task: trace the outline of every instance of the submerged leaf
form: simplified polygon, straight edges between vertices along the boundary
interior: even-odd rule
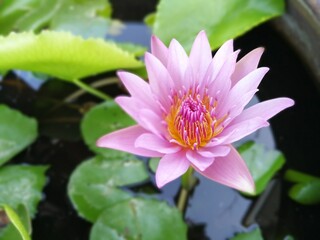
[[[178,240],[183,240],[187,239],[187,229],[186,225],[183,221],[180,212],[175,208],[169,207],[166,203],[155,200],[139,199],[131,199],[127,201],[120,202],[106,209],[99,217],[93,226],[90,235],[90,240],[101,240],[105,239],[112,240],[122,240],[126,239],[137,240],[159,240],[163,239]]]
[[[190,50],[193,38],[200,30],[205,30],[208,36],[212,50],[215,49],[227,40],[241,35],[252,28],[265,21],[273,17],[278,16],[284,12],[284,0],[266,0],[262,1],[252,0],[236,0],[232,1],[220,0],[161,0],[158,6],[154,22],[149,16],[148,24],[153,23],[153,33],[159,37],[163,41],[168,45],[172,38],[176,38],[182,45],[186,49]]]
[[[20,113],[19,111],[11,109],[5,105],[0,105],[0,166],[4,163],[9,160],[33,142],[36,138],[38,133],[37,130],[37,123],[35,119],[26,116]]]
[[[258,195],[263,192],[267,185],[274,175],[285,163],[285,159],[283,155],[280,151],[274,150],[265,150],[264,146],[253,142],[247,142],[238,148],[238,150],[245,161],[252,175],[255,182],[256,187],[256,191],[254,195]]]
[[[68,185],[68,194],[75,208],[81,216],[90,221],[95,221],[101,212],[107,207],[131,197],[129,193],[123,190],[119,189],[119,187],[137,183],[149,179],[143,162],[136,159],[132,155],[130,159],[119,161],[119,159],[106,159],[100,156],[96,156],[95,158],[84,162],[73,172]]]
[[[113,43],[103,41],[102,39],[90,39],[84,40],[83,38],[64,32],[44,31],[38,35],[29,32],[19,33],[13,33],[6,37],[0,37],[0,70],[18,69],[44,73],[70,81],[107,71],[122,68],[134,68],[142,66],[142,62],[135,59],[134,55],[122,50]]]

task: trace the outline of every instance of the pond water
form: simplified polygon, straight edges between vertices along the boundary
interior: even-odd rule
[[[44,190],[44,200],[39,204],[37,217],[33,220],[33,240],[68,239],[88,239],[91,224],[78,217],[71,204],[66,193],[66,187],[71,173],[79,163],[92,155],[81,140],[79,125],[83,112],[99,100],[86,94],[69,104],[62,104],[61,100],[76,91],[76,87],[62,81],[47,81],[36,91],[23,81],[11,74],[1,82],[0,102],[6,104],[38,119],[40,124],[40,136],[34,144],[15,158],[11,163],[47,164],[51,166],[47,172],[48,182]],[[320,114],[319,95],[308,71],[287,43],[268,25],[263,25],[236,40],[235,47],[242,48],[242,55],[257,47],[262,46],[266,48],[261,64],[272,68],[261,84],[258,95],[261,100],[282,96],[292,97],[296,102],[295,107],[285,111],[271,121],[274,138],[270,127],[258,132],[248,138],[257,140],[271,148],[276,147],[283,151],[287,159],[286,168],[292,168],[319,176],[320,163],[317,152],[319,145],[319,118]],[[320,212],[319,207],[311,206],[306,207],[295,203],[287,197],[289,185],[278,177],[260,198],[256,199],[245,198],[237,192],[231,189],[209,181],[199,176],[200,181],[190,199],[186,214],[186,218],[190,227],[189,238],[195,240],[215,239],[219,240],[231,238],[235,233],[251,229],[257,223],[261,226],[265,239],[281,239],[289,233],[299,239],[313,239],[319,226]],[[150,31],[141,24],[131,23],[118,38],[142,44],[149,44]],[[150,184],[135,187],[140,193],[153,192],[173,204],[179,191],[179,182],[175,181],[163,188],[161,194]],[[117,85],[103,89],[112,94],[123,90]],[[93,81],[107,75],[101,75],[87,80]]]

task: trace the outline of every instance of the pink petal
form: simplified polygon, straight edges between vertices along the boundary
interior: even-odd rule
[[[239,116],[234,119],[234,122],[240,122],[251,118],[260,117],[266,120],[270,119],[272,117],[281,111],[285,109],[294,105],[294,101],[292,99],[288,98],[275,98],[277,99],[273,99],[258,103],[251,107],[244,110]]]
[[[145,134],[140,135],[135,142],[135,147],[142,148],[153,151],[156,151],[165,154],[170,154],[175,153],[181,150],[181,147],[175,144],[173,144],[168,141],[153,134],[149,133],[145,133]]]
[[[142,156],[151,157],[160,157],[164,155],[160,153],[159,152],[147,150],[142,148],[138,148],[134,145],[137,138],[141,135],[147,133],[147,131],[143,128],[137,125],[119,130],[103,136],[103,137],[99,138],[96,144],[98,147],[102,147],[114,149],[127,152],[138,155]]]
[[[227,59],[233,52],[233,40],[229,40],[223,44],[216,53],[213,58],[213,65],[215,68],[215,74],[213,75],[217,75],[217,74],[220,70],[223,65]]]
[[[175,87],[175,89],[179,90],[183,88],[181,87],[184,86],[187,88],[191,85],[190,84],[183,81],[184,80],[185,72],[187,68],[189,60],[187,55],[185,51],[178,41],[177,42],[174,38],[169,45],[169,50],[167,66],[168,71],[170,75],[173,80]]]
[[[145,56],[146,67],[147,69],[149,79],[151,90],[155,97],[157,97],[160,103],[164,109],[162,110],[169,110],[170,106],[169,96],[171,95],[171,90],[173,87],[173,83],[171,78],[167,70],[159,60],[155,57],[149,53],[146,53]]]
[[[139,110],[146,106],[137,99],[132,97],[129,97],[125,96],[115,97],[115,102],[129,115],[138,123],[140,124],[139,112]]]
[[[194,78],[202,80],[212,59],[212,57],[211,48],[206,35],[205,31],[201,31],[196,38],[193,44],[190,54],[189,60],[191,65],[194,72]]]
[[[244,108],[248,103],[254,95],[255,91],[256,93],[257,88],[265,74],[268,72],[269,68],[263,67],[255,70],[250,73],[240,80],[230,91],[228,96],[226,100],[220,104],[219,108],[223,113],[222,115],[229,113],[229,118],[233,118],[241,113]],[[233,108],[234,112],[230,113],[230,108]],[[246,100],[240,102],[239,99]]]
[[[117,73],[120,79],[132,97],[138,99],[155,112],[160,115],[161,111],[152,94],[149,84],[145,81],[139,77],[131,73],[126,72],[122,71],[118,71]]]
[[[264,52],[264,48],[260,47],[253,50],[246,55],[237,62],[235,70],[231,78],[232,80],[232,86],[234,86],[237,82],[248,74],[252,71],[257,68],[259,61],[263,52]]]
[[[156,173],[156,183],[159,188],[163,187],[163,186],[169,182],[174,180],[184,174],[188,169],[190,165],[189,161],[187,160],[184,152],[182,151],[172,154],[168,154],[162,157],[157,168]]]
[[[139,112],[139,118],[141,126],[153,133],[159,136],[164,137],[166,138],[168,135],[167,127],[166,126],[166,122],[158,115],[152,111],[148,109],[141,109]]]
[[[151,38],[151,53],[161,61],[164,66],[166,66],[167,65],[168,49],[163,43],[160,39],[153,35]]]
[[[197,151],[201,156],[209,158],[210,157],[217,157],[226,156],[230,151],[230,146],[228,145],[224,145],[226,146],[220,146],[208,147],[206,146],[202,148]]]
[[[187,159],[189,160],[191,164],[201,171],[203,171],[211,165],[214,161],[214,157],[205,157],[197,153],[196,151],[192,150],[188,150],[186,154]]]
[[[220,157],[216,158],[213,164],[208,167],[205,171],[199,171],[199,173],[212,180],[235,189],[245,192],[250,193],[255,193],[255,187],[254,182],[250,173],[243,159],[234,148],[230,146],[231,149],[229,154],[224,157]]]
[[[209,86],[209,95],[214,97],[220,103],[228,94],[230,90],[231,84],[231,74],[233,73],[235,66],[237,57],[239,53],[239,51],[237,51],[232,53],[227,57],[226,58],[218,73],[217,71],[216,76]],[[216,65],[213,65],[213,69],[215,69]]]
[[[260,117],[256,117],[256,118],[249,119],[239,122],[234,123],[232,122],[223,130],[221,134],[216,137],[217,142],[220,138],[223,139],[222,143],[227,144],[232,143],[239,140],[248,135],[263,127],[265,127],[269,126],[269,123],[264,119]]]

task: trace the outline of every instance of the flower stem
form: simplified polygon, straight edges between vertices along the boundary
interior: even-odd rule
[[[110,100],[111,98],[111,97],[96,89],[85,83],[78,79],[74,79],[76,80],[73,80],[73,84],[74,83],[81,88],[86,91],[90,93],[95,96],[104,100]]]
[[[184,214],[190,191],[193,189],[197,182],[197,180],[193,175],[194,170],[190,167],[184,175],[182,176],[181,181],[181,188],[178,200],[177,206],[181,213]]]

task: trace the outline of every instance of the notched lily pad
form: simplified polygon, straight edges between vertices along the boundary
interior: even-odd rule
[[[78,211],[79,215],[92,222],[96,220],[99,215],[105,208],[127,199],[131,197],[130,193],[119,188],[120,187],[138,183],[148,179],[148,175],[143,162],[136,159],[132,156],[128,159],[120,161],[117,159],[106,159],[101,156],[96,156],[94,158],[84,162],[76,168],[71,177],[68,186],[68,194],[76,210]]]
[[[12,109],[5,105],[0,105],[0,165],[5,163],[29,145],[36,139],[38,133],[36,120],[34,118],[28,117],[16,110]]]
[[[44,31],[37,35],[31,32],[13,33],[5,37],[0,37],[0,70],[4,70],[17,69],[30,71],[44,73],[66,80],[70,81],[97,74],[103,72],[120,68],[134,68],[143,66],[142,62],[135,59],[134,55],[127,52],[118,47],[113,42],[107,42],[101,39],[96,39],[92,38],[85,40],[81,37],[70,34],[72,33],[48,31]]]
[[[112,206],[112,207],[105,209],[93,226],[90,235],[90,240],[101,240],[105,239],[112,240],[160,240],[164,239],[177,240],[183,240],[187,239],[187,229],[186,225],[183,221],[180,212],[175,208],[169,207],[165,202],[161,202],[157,200],[137,199],[129,199],[131,200],[121,202]]]
[[[269,182],[275,174],[285,163],[285,159],[283,155],[280,151],[274,150],[265,150],[265,146],[250,141],[240,146],[238,149],[239,152],[245,161],[253,177],[256,187],[256,191],[254,195],[258,195],[263,192]]]

